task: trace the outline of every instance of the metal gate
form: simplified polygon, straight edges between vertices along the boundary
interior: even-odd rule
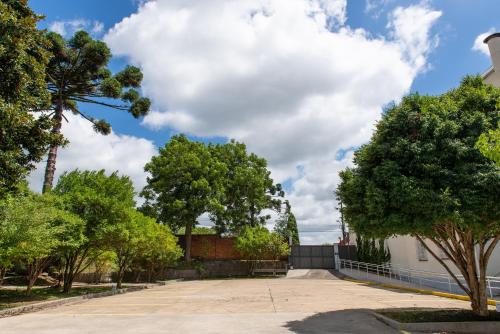
[[[290,263],[294,269],[335,269],[334,250],[334,246],[298,245],[293,245],[291,251],[290,259]]]

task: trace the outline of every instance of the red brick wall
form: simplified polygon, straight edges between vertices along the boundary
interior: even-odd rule
[[[200,258],[208,260],[238,260],[242,259],[240,254],[235,250],[234,246],[236,238],[234,237],[219,237],[215,235],[192,235],[191,256],[195,258]],[[179,235],[179,245],[185,250],[185,235]]]

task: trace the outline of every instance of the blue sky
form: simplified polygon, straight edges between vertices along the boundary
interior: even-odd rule
[[[226,1],[222,0],[205,1],[159,0],[155,3],[148,3],[138,12],[141,1],[135,0],[29,0],[34,11],[47,17],[39,24],[41,28],[72,30],[71,25],[91,30],[96,38],[105,38],[115,55],[110,65],[115,72],[130,62],[144,70],[144,92],[153,100],[152,113],[143,120],[137,120],[126,113],[95,106],[82,106],[81,110],[96,117],[106,118],[112,124],[114,133],[107,138],[77,129],[75,124],[85,124],[76,118],[66,127],[71,143],[61,154],[58,171],[83,166],[97,166],[131,175],[139,191],[144,184],[143,163],[175,133],[182,132],[204,142],[224,142],[229,137],[245,142],[251,150],[268,159],[274,178],[283,183],[302,230],[329,231],[338,219],[332,194],[338,181],[338,171],[351,164],[352,150],[368,140],[374,124],[387,104],[409,92],[438,94],[456,86],[465,74],[482,74],[491,64],[487,54],[471,49],[477,37],[494,28],[499,29],[500,2],[488,0],[351,0],[317,0]],[[303,238],[304,243],[332,242],[337,237],[329,232]],[[89,156],[82,156],[87,149]]]
[[[488,0],[476,0],[472,2],[468,0],[439,0],[431,1],[432,7],[443,11],[443,15],[433,29],[439,33],[439,45],[430,55],[429,60],[431,68],[418,76],[412,85],[411,90],[424,94],[438,94],[457,85],[462,77],[467,74],[483,73],[490,65],[490,59],[482,54],[471,50],[472,45],[477,35],[493,27],[500,25],[498,14],[500,10],[500,2]],[[31,7],[38,13],[47,17],[40,23],[40,28],[46,28],[55,21],[67,21],[81,19],[92,21],[96,20],[104,24],[104,31],[136,11],[139,4],[139,0],[76,0],[72,1],[56,0],[30,0]],[[378,17],[374,17],[373,13],[366,12],[366,2],[359,0],[348,2],[347,11],[347,23],[353,28],[363,27],[375,35],[386,33],[386,22],[385,17],[391,8],[413,4],[419,1],[389,0],[383,11]],[[163,145],[175,131],[168,129],[161,131],[152,131],[146,128],[127,114],[108,110],[95,106],[84,108],[92,114],[99,115],[105,114],[105,118],[109,120],[116,132],[143,137],[153,140],[159,146]],[[123,57],[115,57],[111,63],[111,69],[118,70],[127,63],[127,59]],[[223,141],[223,138],[197,138],[203,141]],[[99,110],[93,114],[91,110]]]

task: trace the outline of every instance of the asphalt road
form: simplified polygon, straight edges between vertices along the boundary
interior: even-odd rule
[[[440,308],[445,307],[469,308],[469,303],[434,296],[422,295],[372,287],[357,283],[340,280],[323,273],[295,272],[290,275],[293,279],[282,278],[274,279],[241,279],[190,281],[169,283],[165,286],[121,295],[89,300],[76,304],[67,305],[34,313],[0,319],[0,333],[4,334],[115,333],[119,334],[194,333],[399,333],[376,320],[366,309],[425,307]]]

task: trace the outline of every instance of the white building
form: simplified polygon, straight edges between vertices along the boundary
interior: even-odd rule
[[[495,33],[485,38],[484,42],[488,45],[489,50],[492,61],[492,65],[483,75],[484,82],[500,87],[500,33]]]
[[[386,244],[391,253],[391,264],[395,266],[404,267],[420,270],[447,273],[444,268],[420,243],[417,239],[409,236],[399,236],[388,239]],[[487,37],[484,41],[488,45],[492,61],[492,67],[483,74],[484,81],[500,88],[500,33],[496,33]],[[497,246],[490,259],[487,270],[487,276],[500,276],[500,246]],[[428,244],[435,253],[445,259],[447,258],[442,251],[428,241]],[[458,273],[458,269],[449,261],[444,260]],[[351,240],[355,240],[354,235]]]

